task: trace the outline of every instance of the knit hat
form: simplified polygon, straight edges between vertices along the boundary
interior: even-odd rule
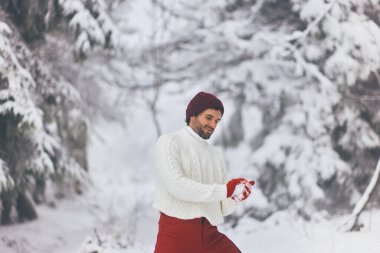
[[[186,122],[188,123],[190,119],[190,117],[198,114],[202,112],[207,109],[212,108],[221,111],[222,116],[224,112],[224,108],[222,102],[214,95],[210,93],[204,92],[200,92],[194,96],[190,101],[187,107],[186,112]]]

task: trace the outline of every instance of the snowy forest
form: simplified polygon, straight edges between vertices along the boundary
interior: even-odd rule
[[[223,118],[210,142],[224,153],[230,179],[239,176],[256,180],[250,200],[242,203],[234,214],[229,216],[221,229],[231,236],[245,252],[292,252],[373,253],[379,250],[380,215],[380,0],[85,0],[1,0],[0,8],[0,252],[19,253],[55,252],[86,253],[153,252],[157,227],[157,213],[152,207],[154,192],[153,156],[156,140],[161,135],[184,127],[186,103],[199,91],[209,91],[221,98],[225,107]]]

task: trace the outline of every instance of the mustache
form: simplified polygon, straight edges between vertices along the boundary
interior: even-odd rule
[[[210,132],[213,132],[214,130],[214,128],[206,127],[203,129]]]

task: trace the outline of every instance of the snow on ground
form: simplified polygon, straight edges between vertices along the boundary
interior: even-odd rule
[[[278,213],[263,223],[247,218],[243,219],[240,224],[234,229],[223,227],[223,231],[241,248],[243,252],[272,253],[278,252],[291,253],[315,253],[319,252],[330,253],[362,253],[360,252],[372,253],[379,252],[380,248],[380,241],[378,240],[380,233],[380,211],[366,213],[363,218],[366,228],[359,232],[346,232],[340,231],[340,226],[344,223],[344,219],[323,220],[309,223],[299,219],[291,218],[293,216],[285,212]]]
[[[367,227],[361,232],[354,232],[346,233],[338,231],[336,225],[342,220],[324,221],[317,223],[307,223],[299,219],[294,220],[285,212],[277,214],[265,222],[261,223],[246,217],[241,221],[240,225],[233,229],[228,226],[223,226],[219,228],[230,237],[240,248],[242,252],[273,253],[315,253],[319,252],[332,253],[379,253],[380,243],[378,239],[380,234],[380,211],[366,212],[363,221]],[[36,221],[14,226],[0,227],[0,253],[80,253],[81,245],[90,235],[95,239],[93,229],[98,227],[106,215],[100,211],[102,208],[88,201],[70,199],[61,201],[56,209],[44,206],[39,207],[40,218]],[[133,248],[111,251],[106,253],[138,253],[153,252],[156,229],[157,214],[150,209],[145,215],[141,216],[138,225],[137,242]]]
[[[83,241],[83,235],[91,233],[92,227],[96,219],[96,210],[92,211],[91,205],[85,203],[79,199],[75,199],[59,201],[57,208],[53,208],[46,206],[39,206],[37,210],[39,215],[38,220],[17,225],[3,226],[0,229],[0,253],[42,252],[76,252]],[[66,250],[61,251],[62,248]]]

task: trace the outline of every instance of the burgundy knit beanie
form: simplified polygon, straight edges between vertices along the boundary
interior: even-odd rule
[[[194,96],[190,101],[187,107],[186,112],[186,122],[188,123],[190,119],[190,117],[198,114],[204,111],[204,110],[212,108],[221,111],[222,116],[224,112],[224,108],[222,102],[214,95],[210,93],[204,92],[200,92]]]

